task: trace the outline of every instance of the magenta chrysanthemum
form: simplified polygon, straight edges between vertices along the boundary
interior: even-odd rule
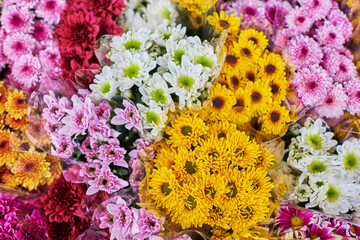
[[[312,18],[315,20],[321,19],[325,17],[329,12],[332,6],[332,1],[330,0],[298,0],[298,1],[302,8],[303,8],[310,14],[312,14]]]
[[[276,26],[281,26],[285,20],[285,17],[292,8],[292,7],[288,2],[272,1],[268,1],[267,3],[266,1],[265,11],[265,15],[267,20],[271,23]]]
[[[238,16],[243,15],[244,17],[245,22],[249,22],[250,21],[254,18],[265,18],[265,11],[263,5],[264,3],[257,0],[245,0],[243,1],[237,1],[233,3],[229,9],[228,14],[234,14],[234,16]]]
[[[338,85],[334,85],[332,89],[328,92],[327,96],[321,101],[319,106],[315,109],[319,114],[321,117],[334,118],[341,117],[346,109],[349,99],[343,88],[341,84],[336,84]]]
[[[4,53],[10,60],[14,61],[19,59],[22,55],[31,54],[34,47],[35,40],[28,34],[23,33],[19,32],[20,33],[9,34],[4,41],[3,49]]]
[[[37,16],[42,18],[47,22],[50,24],[56,24],[58,23],[60,19],[60,15],[62,11],[65,7],[65,0],[42,0],[37,4],[35,13],[36,11]]]
[[[360,114],[360,80],[356,79],[352,79],[354,80],[349,81],[346,86],[346,91],[350,99],[347,110],[352,114]]]
[[[313,106],[318,104],[322,100],[326,97],[328,91],[332,85],[332,79],[323,68],[318,65],[312,65],[308,67],[298,70],[295,74],[294,78],[293,83],[296,88],[298,95],[303,103],[303,104]]]
[[[341,10],[337,9],[332,9],[334,10],[331,10],[329,15],[328,18],[331,23],[336,26],[337,30],[343,35],[346,41],[348,41],[352,36],[353,27],[352,24],[347,17]]]
[[[320,46],[314,39],[307,36],[301,35],[298,36],[290,40],[288,48],[291,63],[294,63],[297,69],[315,64],[319,64],[323,56]]]
[[[31,31],[31,27],[34,20],[34,15],[28,9],[19,7],[20,6],[15,5],[11,5],[2,10],[1,22],[6,32],[22,32],[27,33]]]
[[[289,29],[295,32],[299,33],[303,33],[309,31],[311,27],[314,22],[314,20],[311,15],[308,14],[307,11],[302,8],[298,8],[298,7],[289,12],[289,13],[286,17],[286,22],[288,26]]]
[[[60,59],[61,57],[59,51],[59,50],[56,44],[52,44],[54,45],[48,47],[40,52],[39,54],[39,58],[42,68],[43,66],[43,71],[48,72],[51,76],[51,74],[58,75],[61,73],[60,63]]]
[[[18,4],[22,6],[30,9],[34,7],[39,1],[40,0],[7,0],[6,2],[5,0],[4,6],[10,6],[8,5]]]
[[[23,55],[19,60],[15,62],[13,66],[12,73],[16,81],[23,84],[28,87],[30,87],[36,83],[39,79],[39,75],[41,67],[40,63],[38,58],[31,55]]]
[[[53,33],[53,30],[51,26],[45,22],[40,20],[35,22],[33,28],[31,32],[32,36],[38,41],[44,41],[52,37]]]
[[[315,224],[312,224],[307,228],[306,233],[306,239],[319,239],[323,240],[334,239],[335,237],[332,233],[332,228],[321,227]]]
[[[0,39],[0,69],[5,67],[5,66],[8,62],[9,61],[7,57],[3,52],[3,43]]]
[[[326,21],[323,26],[319,27],[316,31],[315,39],[316,38],[317,39],[319,43],[328,47],[332,47],[337,49],[343,47],[341,46],[345,43],[345,39],[341,33],[342,32],[339,33],[338,29],[331,22],[327,21]]]
[[[314,214],[310,211],[306,211],[285,207],[281,208],[279,212],[279,216],[276,219],[276,224],[279,229],[292,228],[299,228],[303,226],[307,226],[310,222],[313,215]]]
[[[343,83],[348,81],[352,79],[357,79],[358,77],[356,69],[356,67],[353,62],[353,61],[349,59],[345,56],[340,54],[338,64],[333,66],[334,69],[336,70],[334,80],[338,82]]]

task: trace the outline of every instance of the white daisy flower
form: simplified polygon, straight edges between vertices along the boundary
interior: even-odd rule
[[[163,108],[165,110],[171,109],[173,111],[175,110],[175,106],[173,101],[170,95],[173,91],[172,88],[168,88],[167,82],[165,80],[162,76],[157,73],[155,73],[146,83],[139,88],[139,91],[142,95],[141,99],[144,103],[148,104],[152,101]]]
[[[301,202],[307,202],[308,200],[308,199],[312,193],[312,191],[310,187],[306,184],[303,184],[296,186],[293,193],[289,196],[289,200],[297,200]]]
[[[129,89],[134,85],[140,86],[142,83],[142,81],[146,81],[150,78],[149,72],[156,67],[156,62],[151,58],[147,52],[133,53],[126,51],[122,54],[117,57],[115,62],[112,66],[117,70],[117,78],[119,82],[119,87],[120,91],[123,91]]]
[[[166,20],[170,23],[174,23],[179,15],[179,14],[176,9],[176,4],[174,3],[170,0],[150,0],[147,6],[144,14],[144,18],[147,22],[147,26],[154,31],[164,20]]]
[[[179,109],[182,109],[186,104],[189,108],[194,103],[198,103],[198,98],[201,94],[205,87],[206,82],[208,81],[208,77],[202,72],[202,65],[193,65],[185,55],[182,58],[181,67],[173,62],[169,62],[169,69],[170,73],[164,73],[163,77],[170,83],[174,90],[174,92],[179,98]]]
[[[326,154],[333,149],[330,149],[335,146],[337,143],[337,141],[332,139],[332,138],[334,134],[331,132],[326,132],[326,127],[324,127],[321,119],[317,119],[314,123],[309,125],[308,127],[304,127],[299,130],[299,131],[301,135],[296,138],[299,142],[299,147],[301,147],[304,151],[308,151],[315,155],[319,155]]]
[[[139,109],[140,117],[144,127],[144,129],[151,129],[151,137],[158,137],[161,133],[162,128],[164,127],[167,120],[167,114],[154,102],[150,102],[148,107],[141,104],[137,104],[137,108]]]
[[[133,31],[139,29],[147,24],[145,20],[137,10],[136,13],[133,9],[135,8],[128,8],[130,9],[126,9],[123,16],[125,17],[121,18],[121,25],[124,31],[124,32],[128,32],[131,28]]]
[[[346,173],[346,177],[349,179],[355,179],[359,180],[360,178],[360,140],[358,139],[352,138],[352,139],[345,141],[342,145],[338,145],[337,147],[338,159],[339,163],[343,169]]]
[[[119,87],[116,77],[117,71],[108,66],[104,66],[100,74],[95,75],[94,83],[89,85],[89,87],[92,91],[92,96],[97,99],[105,99],[109,100],[116,95],[118,87]]]
[[[189,50],[191,49],[191,45],[188,43],[186,39],[181,39],[180,41],[176,42],[172,41],[168,41],[165,46],[166,49],[166,53],[162,56],[157,59],[157,63],[161,66],[164,72],[168,71],[168,66],[170,62],[172,62],[180,66],[182,62],[182,57],[189,54]]]
[[[180,40],[184,38],[185,36],[186,31],[186,27],[182,27],[181,23],[177,25],[175,24],[169,24],[169,21],[166,20],[156,27],[154,34],[154,40],[157,44],[161,46],[165,46],[167,42],[175,42]]]
[[[133,9],[137,8],[142,2],[142,0],[124,0],[124,4],[126,5],[126,8]]]

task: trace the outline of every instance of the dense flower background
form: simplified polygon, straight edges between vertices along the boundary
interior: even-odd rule
[[[0,7],[0,239],[28,240],[55,239],[179,240],[202,239],[360,239],[360,26],[360,1],[354,0],[136,0],[2,0]]]

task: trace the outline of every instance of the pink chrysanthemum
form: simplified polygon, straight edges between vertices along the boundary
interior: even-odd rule
[[[73,153],[74,149],[76,146],[72,140],[70,135],[60,135],[52,134],[51,137],[52,143],[54,147],[54,155],[61,157],[66,158],[70,157]]]
[[[34,17],[33,13],[29,10],[25,8],[22,8],[17,5],[11,5],[3,9],[1,18],[1,22],[6,32],[22,32],[27,33],[31,31],[31,27],[33,23],[34,19]]]
[[[286,207],[284,207],[280,209],[278,217],[276,219],[276,223],[277,227],[281,230],[283,229],[296,228],[300,228],[304,226],[307,226],[311,221],[313,214],[311,211],[300,210]],[[301,226],[299,226],[299,223],[301,223]]]
[[[333,67],[336,71],[335,74],[334,81],[342,83],[349,81],[351,79],[358,78],[356,67],[353,62],[353,61],[349,59],[345,56],[341,55],[339,55],[339,59],[338,64],[333,66]]]
[[[58,75],[61,73],[60,62],[61,56],[58,48],[56,44],[53,44],[53,46],[50,46],[44,50],[39,52],[39,58],[42,68],[43,66],[43,71],[48,72],[52,74]]]
[[[33,28],[31,32],[32,36],[38,41],[44,41],[52,37],[53,33],[53,30],[51,26],[45,22],[40,20],[39,20],[35,22]]]
[[[308,14],[307,11],[302,8],[298,7],[289,12],[289,13],[286,17],[286,22],[289,29],[297,33],[304,33],[310,30],[310,29],[314,22],[314,20],[311,15]]]
[[[99,105],[95,107],[95,113],[99,120],[104,120],[108,121],[110,117],[111,109],[111,107],[107,101],[104,101],[99,104]]]
[[[41,67],[39,60],[37,57],[30,55],[22,55],[19,60],[14,63],[12,70],[12,74],[17,82],[18,82],[28,87],[30,87],[36,84],[39,80],[39,75]]]
[[[4,4],[4,7],[11,6],[9,5],[17,4],[27,8],[31,9],[40,1],[38,0],[6,0]]]
[[[313,106],[318,104],[321,100],[325,98],[328,92],[332,85],[332,79],[323,68],[318,65],[312,65],[308,67],[298,70],[295,74],[294,78],[293,83],[296,88],[297,93],[304,105],[308,105]]]
[[[321,19],[325,17],[329,12],[332,6],[332,1],[330,0],[298,0],[298,1],[302,8],[306,9],[306,11],[310,14],[312,14],[312,18],[315,20]]]
[[[100,153],[98,157],[101,159],[104,165],[108,165],[111,163],[112,163],[117,166],[124,167],[122,168],[127,168],[129,167],[127,162],[126,162],[124,158],[124,154],[126,153],[126,150],[117,145],[111,144],[108,144],[100,146],[99,151]]]
[[[323,55],[324,53],[323,58],[321,65],[329,74],[331,77],[335,77],[336,69],[333,67],[338,65],[340,60],[340,55],[338,51],[332,48],[324,47],[323,49],[322,47]]]
[[[58,23],[60,19],[60,15],[62,11],[65,7],[65,0],[40,0],[40,1],[36,6],[36,13],[37,17],[43,18],[44,20],[50,24],[56,24]]]
[[[307,36],[301,35],[298,36],[290,40],[288,48],[291,63],[295,64],[295,65],[297,69],[315,64],[319,64],[323,56],[320,46],[314,39]]]
[[[332,233],[332,228],[321,227],[315,224],[310,224],[312,225],[309,225],[306,231],[306,239],[319,239],[323,240],[334,239],[335,237]]]
[[[341,48],[337,49],[337,50],[339,54],[344,56],[348,58],[349,60],[353,61],[354,59],[354,57],[351,52],[347,47],[343,46]]]
[[[247,24],[250,21],[254,18],[258,19],[258,18],[262,19],[265,18],[265,12],[264,3],[260,1],[256,0],[246,0],[242,1],[237,1],[232,4],[227,13],[230,14],[234,14],[234,16],[244,16],[244,19]]]
[[[337,49],[342,47],[342,46],[345,42],[345,40],[343,36],[338,30],[331,22],[327,21],[326,21],[323,26],[319,27],[316,31],[315,39],[316,38],[317,39],[319,43],[328,47],[332,47]]]
[[[282,2],[274,0],[270,1],[266,2],[265,9],[265,14],[266,18],[274,27],[278,27],[283,25],[285,21],[285,16],[291,11],[292,7],[287,1]]]
[[[83,177],[85,176],[89,178],[93,178],[97,177],[100,173],[101,166],[101,162],[97,160],[93,161],[95,162],[90,163],[86,163],[84,164],[79,172],[80,176]]]
[[[18,60],[22,55],[31,54],[34,47],[35,41],[29,34],[22,33],[18,32],[20,33],[9,34],[4,41],[3,49],[4,53],[8,58],[9,59],[13,61]]]
[[[347,42],[352,36],[353,26],[352,24],[347,17],[341,10],[337,9],[332,9],[334,10],[331,10],[329,15],[328,18],[331,23],[334,24],[338,31],[341,32]]]
[[[356,79],[353,79],[346,84],[346,91],[350,99],[349,102],[347,110],[352,114],[360,114],[360,80]]]
[[[332,89],[328,92],[327,96],[321,101],[319,106],[315,109],[319,114],[321,117],[332,118],[337,118],[342,116],[344,112],[344,111],[347,107],[347,104],[349,99],[343,88],[341,84],[336,84],[338,85],[334,85]]]
[[[134,236],[134,238],[139,239],[145,239],[149,237],[154,234],[158,233],[161,227],[161,223],[159,221],[155,216],[144,209],[140,208],[141,209],[133,209],[134,212],[136,217],[139,230]]]
[[[7,63],[8,65],[8,61],[9,61],[7,57],[3,52],[3,43],[0,39],[0,70],[6,66]]]

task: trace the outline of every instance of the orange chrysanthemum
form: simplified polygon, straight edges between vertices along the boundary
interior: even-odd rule
[[[11,132],[7,129],[5,130],[0,130],[0,166],[2,166],[6,163],[6,166],[11,166],[14,161],[16,160],[17,156],[20,153],[16,150],[20,149],[21,141],[16,135],[15,133]]]
[[[5,118],[5,124],[14,130],[25,130],[27,126],[28,122],[28,118],[27,117],[23,117],[18,119],[12,118],[8,113]]]
[[[15,89],[13,92],[9,93],[9,95],[5,104],[5,108],[9,115],[14,118],[17,119],[21,118],[27,115],[28,111],[28,105],[27,105],[24,93]]]

